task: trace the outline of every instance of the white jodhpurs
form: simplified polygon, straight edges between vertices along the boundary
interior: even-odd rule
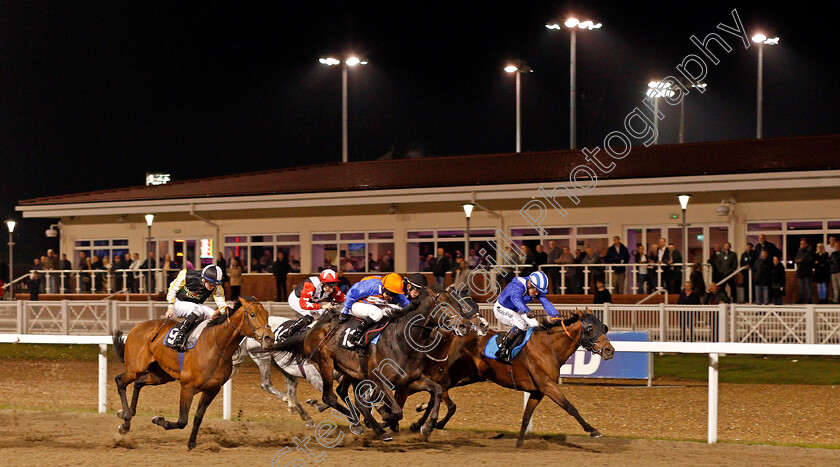
[[[521,314],[514,310],[508,309],[500,305],[497,301],[494,306],[494,314],[498,321],[503,324],[509,326],[514,326],[523,331],[530,327],[537,327],[541,324],[535,319],[529,318],[524,314]]]
[[[289,296],[288,300],[289,306],[299,314],[303,316],[311,316],[316,319],[320,317],[322,313],[322,309],[314,310],[306,310],[300,306],[300,298],[293,291]]]
[[[377,322],[381,320],[385,316],[387,311],[399,308],[399,306],[390,304],[384,305],[376,305],[359,301],[351,305],[350,314],[356,317],[361,318],[368,317]]]
[[[217,311],[205,305],[191,302],[178,300],[176,298],[173,311],[175,316],[184,318],[193,313],[198,314],[203,319],[210,319],[215,313]]]

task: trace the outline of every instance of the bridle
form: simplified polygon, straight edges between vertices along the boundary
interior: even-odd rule
[[[263,337],[257,334],[257,331],[266,328],[271,335],[270,327],[267,322],[264,326],[256,327],[252,324],[247,310],[252,306],[258,304],[258,302],[251,302],[245,307],[241,307],[226,314],[225,322],[242,336],[246,338],[250,337],[254,339],[262,345]],[[251,335],[249,336],[238,327],[231,322],[231,315],[237,312],[241,308],[245,314],[245,321],[250,329]],[[214,328],[214,342],[219,355],[223,357],[216,338],[216,328]]]

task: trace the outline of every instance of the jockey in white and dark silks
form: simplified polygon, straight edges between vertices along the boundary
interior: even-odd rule
[[[341,345],[346,348],[352,349],[359,344],[366,330],[382,319],[386,313],[384,307],[389,306],[394,309],[396,314],[408,309],[410,302],[405,296],[403,279],[399,274],[390,273],[383,277],[371,276],[353,285],[348,292],[344,308],[340,317],[340,322],[345,322],[351,315],[363,319],[346,339],[340,339]]]
[[[170,284],[167,295],[169,306],[166,313],[167,318],[174,316],[186,318],[179,328],[173,344],[175,348],[183,347],[188,333],[200,320],[212,318],[216,310],[202,304],[212,295],[217,306],[221,310],[225,310],[227,306],[222,286],[223,276],[220,267],[213,265],[208,265],[202,271],[192,270],[181,270],[176,278]]]
[[[288,301],[290,307],[303,316],[276,336],[278,341],[289,337],[310,324],[321,315],[322,311],[330,306],[329,301],[344,302],[346,297],[338,287],[338,277],[335,271],[331,269],[326,269],[317,276],[310,277],[298,285],[289,296]]]
[[[531,327],[537,327],[541,324],[533,318],[528,318],[525,314],[530,311],[527,303],[536,298],[541,302],[547,314],[553,317],[558,316],[558,312],[545,296],[548,290],[548,279],[545,273],[541,271],[537,271],[530,274],[527,279],[522,277],[515,278],[503,290],[494,306],[494,314],[499,322],[512,327],[500,341],[496,355],[498,362],[509,362],[511,346],[519,332]]]
[[[416,273],[404,279],[404,290],[406,298],[410,301],[409,311],[416,309],[419,305],[423,297],[429,293],[426,290],[428,282],[425,276],[420,273]]]

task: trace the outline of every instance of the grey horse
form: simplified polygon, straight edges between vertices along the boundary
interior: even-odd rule
[[[247,338],[242,341],[238,350],[233,359],[233,371],[231,376],[236,375],[247,354],[258,365],[261,375],[260,389],[280,398],[288,404],[288,410],[292,413],[297,412],[305,422],[307,426],[314,427],[315,423],[311,417],[297,400],[297,387],[299,379],[305,378],[320,394],[323,390],[323,381],[317,368],[308,360],[301,364],[285,363],[292,360],[287,351],[273,350],[263,350],[258,342],[251,338]],[[272,366],[276,366],[286,378],[286,392],[281,391],[274,387],[271,380],[270,371]],[[278,327],[290,319],[276,316],[270,316],[267,323],[275,333]],[[324,411],[328,406],[313,399],[305,401],[319,411]]]

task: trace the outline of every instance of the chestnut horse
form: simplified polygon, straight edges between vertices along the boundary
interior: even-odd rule
[[[178,378],[181,384],[179,417],[177,422],[167,421],[161,416],[153,417],[152,422],[166,429],[182,429],[186,426],[192,401],[197,392],[202,394],[194,419],[194,424],[188,444],[189,450],[195,447],[197,433],[206,409],[232,373],[232,357],[243,337],[253,337],[265,348],[272,346],[273,336],[268,324],[268,313],[262,305],[252,297],[240,297],[234,308],[223,314],[217,313],[201,334],[194,347],[183,355],[183,370],[179,363],[179,352],[163,345],[163,341],[169,330],[178,323],[171,320],[151,320],[136,325],[129,333],[123,343],[121,331],[116,331],[113,336],[116,354],[126,365],[126,371],[115,378],[123,409],[116,415],[125,421],[117,428],[122,435],[130,431],[130,421],[135,414],[140,390],[143,386],[165,384]],[[126,386],[134,381],[134,390],[130,408],[126,396]]]
[[[442,429],[454,413],[455,404],[449,400],[447,389],[488,380],[507,388],[528,392],[529,398],[524,411],[520,433],[516,445],[521,446],[533,412],[542,399],[546,395],[576,419],[585,431],[593,437],[601,436],[600,432],[585,421],[574,406],[562,393],[559,386],[560,368],[565,362],[580,346],[608,360],[614,356],[614,349],[605,335],[608,329],[596,316],[587,309],[565,320],[558,318],[542,320],[543,326],[535,329],[530,340],[510,366],[485,357],[482,352],[488,340],[498,333],[493,332],[483,337],[471,333],[463,337],[456,337],[449,348],[448,359],[445,365],[431,365],[427,374],[432,380],[438,382],[444,389],[443,401],[450,407],[447,414],[434,428]],[[401,405],[411,392],[401,388],[395,396]],[[423,417],[412,425],[412,429],[424,423],[428,410]]]

